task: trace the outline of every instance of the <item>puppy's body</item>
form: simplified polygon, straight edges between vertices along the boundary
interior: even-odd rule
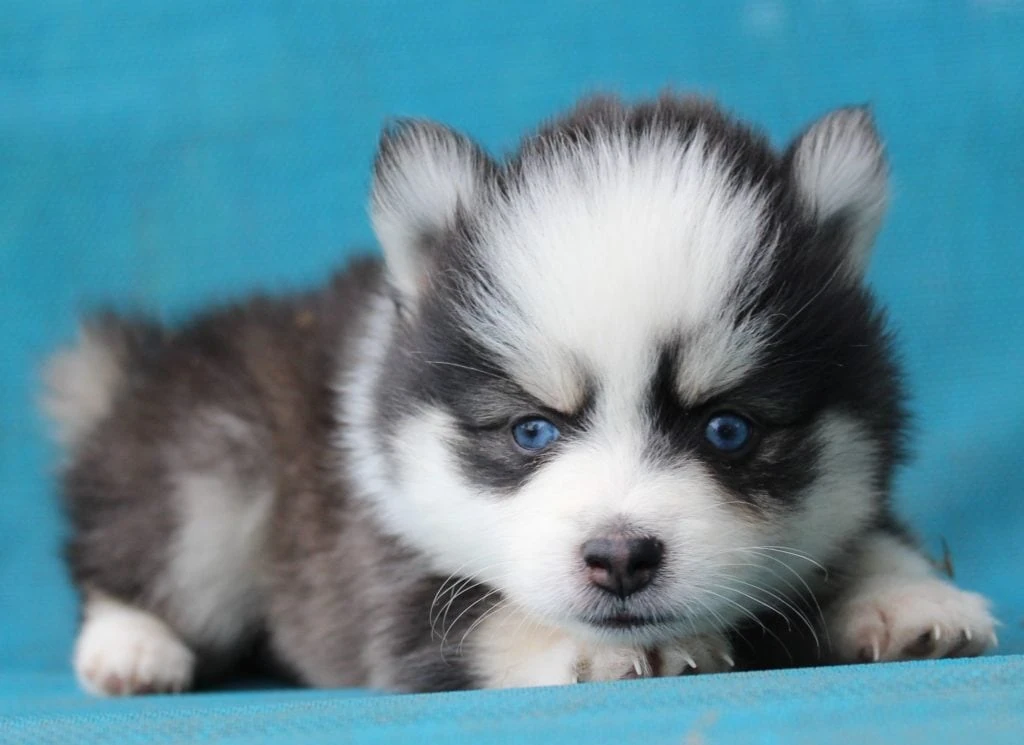
[[[176,331],[110,316],[89,323],[78,346],[56,355],[50,369],[50,406],[69,451],[64,490],[73,528],[69,562],[86,604],[75,664],[86,687],[108,693],[179,689],[229,666],[257,641],[307,685],[371,685],[405,691],[524,685],[812,662],[980,653],[995,640],[985,602],[937,578],[898,528],[887,501],[904,429],[899,381],[884,324],[861,278],[885,202],[885,163],[870,120],[861,110],[842,110],[817,123],[780,157],[756,135],[702,102],[666,99],[634,108],[594,100],[525,141],[519,153],[501,166],[448,129],[412,122],[385,136],[375,172],[374,223],[388,263],[358,262],[321,291],[289,298],[256,300],[207,315]]]

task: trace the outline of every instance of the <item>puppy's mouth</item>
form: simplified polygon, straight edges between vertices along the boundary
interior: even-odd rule
[[[650,645],[674,638],[694,625],[687,616],[661,613],[654,609],[602,608],[576,616],[570,624],[577,632],[594,639],[606,641],[611,640],[617,643]]]
[[[649,630],[671,624],[675,619],[670,619],[648,615],[625,613],[618,613],[609,615],[587,619],[588,624],[599,629],[617,631],[630,631]]]

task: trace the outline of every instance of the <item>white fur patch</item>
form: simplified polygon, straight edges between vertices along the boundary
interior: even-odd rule
[[[54,354],[49,360],[44,371],[45,392],[43,399],[43,408],[56,426],[56,434],[61,444],[69,448],[75,448],[95,425],[110,414],[114,398],[122,382],[124,373],[118,349],[97,329],[86,326],[80,330],[77,344]]]
[[[858,569],[859,579],[827,617],[834,653],[840,662],[865,662],[978,655],[997,645],[994,621],[986,599],[977,594],[961,590],[948,581],[937,577],[922,555],[889,536],[879,535],[864,544]]]
[[[379,516],[392,531],[414,542],[439,573],[455,573],[486,580],[502,588],[513,567],[507,554],[511,546],[500,524],[511,505],[501,505],[487,495],[478,493],[463,480],[445,444],[450,425],[448,418],[440,412],[432,411],[406,421],[392,442],[398,462],[398,472],[393,474],[390,482],[379,474],[363,484],[370,489],[363,493],[374,502]],[[353,442],[354,452],[360,453],[373,444]],[[373,466],[368,460],[356,466],[364,473]],[[352,440],[358,439],[359,431],[352,429]]]
[[[89,594],[84,610],[84,621],[75,645],[73,665],[81,685],[91,694],[105,696],[180,692],[191,687],[195,664],[194,654],[163,621],[149,613],[98,594]]]
[[[183,462],[172,468],[176,503],[179,508],[179,528],[171,548],[172,561],[156,592],[167,599],[176,624],[190,640],[217,648],[229,648],[249,631],[258,620],[263,599],[263,560],[266,532],[274,497],[270,485],[246,483],[226,461],[223,465],[198,470]],[[207,433],[217,432],[221,436],[235,438],[251,437],[249,426],[242,420],[224,412],[208,411],[196,415]]]
[[[396,313],[393,300],[385,295],[377,295],[371,300],[364,317],[364,325],[353,357],[358,362],[334,383],[338,394],[338,418],[340,425],[337,443],[341,451],[347,454],[344,464],[356,477],[353,481],[358,490],[356,495],[376,499],[385,498],[393,489],[386,461],[374,436],[376,429],[374,421],[375,414],[374,391],[390,343],[393,326],[396,321]]]
[[[815,434],[822,448],[817,467],[819,474],[803,499],[802,508],[789,517],[785,526],[781,528],[778,538],[796,553],[827,561],[844,542],[872,519],[877,509],[880,497],[871,482],[879,453],[871,438],[861,425],[851,417],[833,412],[822,417]],[[799,556],[780,556],[778,556],[804,576],[814,567]]]
[[[756,188],[740,186],[729,172],[728,155],[709,147],[706,135],[699,129],[690,142],[681,144],[668,135],[651,135],[636,141],[615,132],[589,150],[532,165],[521,189],[510,194],[504,204],[486,211],[479,237],[490,273],[507,296],[515,298],[516,310],[481,296],[466,326],[502,357],[519,384],[557,409],[573,398],[572,380],[566,382],[567,361],[576,360],[603,385],[633,385],[651,375],[651,357],[661,345],[685,334],[701,334],[703,359],[685,370],[680,382],[687,400],[694,400],[731,384],[757,361],[759,328],[733,328],[732,294],[741,287],[753,291],[764,278],[775,244],[763,234],[766,200]]]

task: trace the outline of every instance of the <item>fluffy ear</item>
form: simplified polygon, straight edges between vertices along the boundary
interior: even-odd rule
[[[454,226],[459,210],[471,207],[479,196],[492,164],[486,154],[470,140],[441,125],[419,120],[402,120],[384,130],[375,162],[371,202],[371,219],[395,288],[407,299],[414,300],[429,279],[439,235]]]
[[[787,159],[800,201],[812,220],[823,228],[836,231],[839,250],[844,252],[844,263],[853,277],[860,278],[866,270],[872,246],[881,224],[886,209],[888,190],[888,167],[883,147],[870,112],[866,107],[850,107],[833,111],[811,125],[790,147]]]

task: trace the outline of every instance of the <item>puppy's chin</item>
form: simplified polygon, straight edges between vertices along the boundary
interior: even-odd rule
[[[651,647],[687,636],[711,630],[700,623],[681,618],[654,618],[621,614],[616,616],[575,619],[564,624],[565,629],[574,636],[599,643],[620,646]]]
[[[525,613],[533,617],[539,624],[558,628],[582,640],[615,645],[644,647],[657,645],[685,637],[717,632],[722,627],[719,619],[697,613],[691,614],[667,608],[659,608],[652,600],[641,603],[625,603],[614,606],[598,603],[585,607],[578,606],[558,609],[532,610],[526,605],[520,606]]]

